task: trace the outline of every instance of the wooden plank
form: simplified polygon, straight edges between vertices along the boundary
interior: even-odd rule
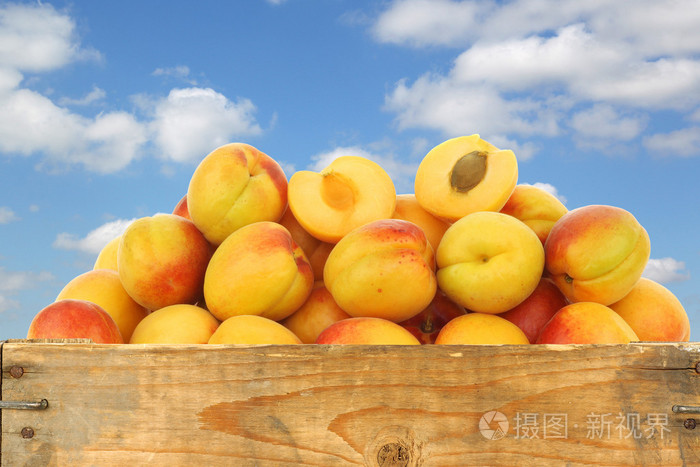
[[[696,365],[700,360],[700,344],[649,344],[582,346],[301,346],[118,345],[47,343],[3,343],[2,348],[2,400],[48,399],[50,407],[43,411],[2,410],[2,465],[319,465],[441,465],[700,465],[700,426],[692,431],[683,425],[692,415],[673,414],[673,404],[700,405]],[[8,373],[14,364],[25,369],[21,378],[12,378]],[[21,434],[24,427],[32,427],[35,436],[24,439]]]

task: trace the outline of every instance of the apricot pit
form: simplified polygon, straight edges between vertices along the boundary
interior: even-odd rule
[[[505,204],[517,184],[518,172],[517,161],[512,150],[501,150],[476,135],[458,137],[446,141],[431,149],[421,162],[416,172],[415,185],[415,196],[422,207],[433,215],[449,222],[454,222],[468,214],[480,211],[499,211]]]

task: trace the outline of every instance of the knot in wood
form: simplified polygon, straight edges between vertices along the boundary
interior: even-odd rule
[[[407,467],[410,462],[410,452],[403,444],[396,442],[392,442],[384,445],[380,448],[377,454],[377,462],[380,467]]]

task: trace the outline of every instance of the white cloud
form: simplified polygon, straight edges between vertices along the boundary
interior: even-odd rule
[[[690,127],[663,134],[659,133],[648,137],[643,140],[644,145],[651,154],[657,157],[671,157],[676,156],[687,157],[700,155],[700,127]]]
[[[676,260],[670,257],[664,257],[666,258],[654,259],[649,259],[646,267],[643,273],[643,277],[662,283],[678,282],[685,281],[690,279],[690,272],[686,270],[686,267],[684,262]]]
[[[76,34],[74,21],[68,16],[57,11],[53,6],[41,3],[31,4],[8,4],[0,6],[0,62],[5,66],[16,70],[38,72],[56,69],[77,60],[86,59],[100,59],[100,54],[92,49],[81,47]]]
[[[0,97],[9,92],[15,89],[21,82],[24,76],[17,70],[12,68],[8,68],[4,66],[0,63]]]
[[[259,134],[261,130],[254,117],[255,106],[249,99],[241,98],[234,101],[211,89],[195,87],[172,90],[166,97],[152,96],[135,96],[134,101],[149,118],[142,120],[132,113],[118,110],[105,111],[91,117],[72,112],[67,106],[89,105],[104,99],[106,91],[96,86],[80,98],[63,97],[55,101],[40,93],[22,86],[23,72],[43,72],[56,69],[85,58],[100,58],[99,53],[81,46],[76,35],[74,20],[49,5],[10,5],[0,6],[0,119],[0,153],[29,157],[38,155],[42,158],[35,167],[49,169],[77,166],[97,173],[111,173],[121,170],[150,150],[157,151],[157,156],[173,162],[196,162],[216,147],[229,142],[234,138]],[[152,74],[159,76],[173,76],[191,82],[188,66],[178,66],[173,68],[158,68]]]
[[[89,232],[85,237],[81,238],[69,233],[59,233],[54,242],[52,247],[66,250],[76,250],[91,254],[98,254],[108,242],[122,234],[126,229],[135,219],[120,219],[108,222]]]
[[[4,98],[0,97],[0,151],[28,156],[37,153],[42,153],[46,159],[42,165],[61,165],[80,164],[89,170],[104,173],[108,173],[121,169],[137,158],[140,147],[146,140],[145,130],[133,115],[123,112],[112,112],[100,114],[93,119],[83,117],[55,104],[49,99],[36,92],[25,89],[19,89]]]
[[[64,105],[85,106],[101,100],[105,98],[106,92],[102,89],[94,85],[92,90],[84,96],[80,98],[74,99],[66,97],[59,99],[59,104]]]
[[[38,273],[22,271],[7,271],[4,267],[0,266],[0,291],[5,292],[13,292],[36,287],[36,283],[39,282],[51,280],[54,278],[51,273],[44,271]]]
[[[155,141],[162,152],[161,158],[178,162],[191,162],[200,160],[216,147],[231,142],[233,138],[261,134],[261,129],[253,116],[256,109],[249,99],[240,99],[234,103],[225,96],[209,88],[186,88],[172,90],[167,97],[155,103],[154,114],[151,128],[154,133]]]
[[[4,206],[0,206],[0,225],[10,223],[19,220],[19,218],[12,209]]]
[[[629,141],[640,135],[646,124],[647,119],[643,116],[622,116],[613,106],[606,104],[596,104],[591,107],[573,114],[571,118],[571,125],[576,131],[576,139],[581,146],[603,149],[610,146],[611,142]]]
[[[477,2],[473,1],[455,2],[447,0],[401,0],[393,2],[389,9],[379,17],[373,27],[372,32],[378,41],[399,44],[407,44],[420,47],[430,45],[455,45],[463,43],[471,37],[475,29],[479,29],[479,17],[489,9],[490,2]]]
[[[583,2],[579,0],[517,0],[506,2],[490,0],[469,0],[463,1],[441,0],[397,0],[390,2],[377,18],[371,30],[378,41],[416,47],[441,45],[466,47],[475,41],[496,42],[509,38],[519,38],[548,33],[564,26],[579,23],[586,23],[594,33],[609,42],[628,42],[642,53],[650,55],[680,54],[691,55],[700,51],[700,5],[694,0],[636,0],[632,2],[612,2],[605,0],[591,0]]]
[[[597,138],[630,141],[639,137],[646,125],[649,111],[664,110],[692,113],[700,102],[700,3],[689,0],[640,0],[633,2],[553,0],[499,2],[399,0],[390,3],[377,19],[372,30],[377,40],[406,46],[449,45],[463,47],[448,73],[424,73],[411,82],[405,78],[398,81],[385,98],[385,109],[396,114],[397,128],[430,128],[451,136],[478,132],[486,136],[513,138],[552,137],[573,129],[579,143]],[[580,107],[586,108],[573,118],[571,127],[561,127],[569,110]]]
[[[39,272],[19,271],[9,271],[0,265],[0,313],[13,309],[19,308],[19,302],[11,297],[22,290],[31,289],[40,287],[41,283],[53,280],[54,276],[49,272],[43,271]]]
[[[561,203],[565,205],[567,201],[567,198],[559,193],[557,188],[555,186],[548,183],[539,182],[531,183],[520,183],[520,185],[524,185],[533,186],[537,188],[541,189],[551,194],[557,198]]]
[[[182,65],[173,67],[161,68],[155,69],[152,73],[153,76],[162,76],[175,78],[187,82],[188,84],[195,85],[197,84],[195,79],[190,78],[190,70],[188,66]]]
[[[6,312],[11,310],[20,308],[20,302],[0,294],[0,313]]]
[[[365,158],[371,160],[381,166],[387,173],[393,181],[397,193],[413,193],[414,189],[414,179],[415,173],[418,167],[418,163],[412,163],[399,160],[391,155],[382,155],[371,152],[357,146],[348,146],[346,147],[337,147],[329,151],[321,153],[311,157],[314,162],[310,169],[317,172],[322,170],[328,166],[332,161],[341,156],[356,156]]]

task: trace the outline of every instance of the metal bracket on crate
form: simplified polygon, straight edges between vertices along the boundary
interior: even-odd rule
[[[672,408],[673,413],[686,414],[700,414],[700,406],[677,405],[674,405]]]
[[[30,410],[43,410],[48,408],[49,402],[45,399],[41,399],[43,400],[37,402],[29,401],[0,401],[0,409]]]

